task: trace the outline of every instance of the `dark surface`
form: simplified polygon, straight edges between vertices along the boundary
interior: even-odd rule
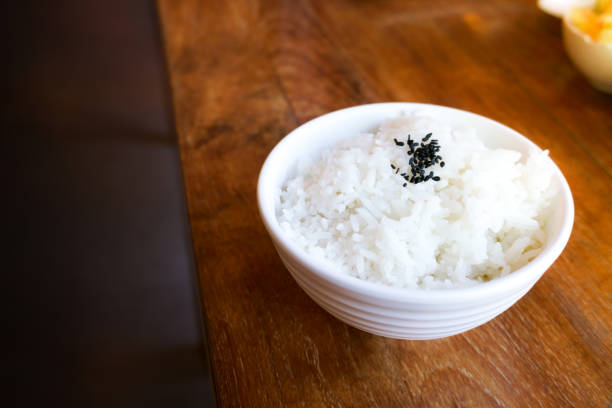
[[[20,5],[18,9],[3,10],[8,30],[8,105],[2,138],[9,146],[8,175],[16,174],[16,227],[18,267],[13,275],[17,277],[17,350],[15,357],[17,406],[44,405],[75,406],[212,406],[214,398],[202,333],[194,264],[175,137],[171,120],[167,83],[155,6],[148,1],[124,2],[64,1],[38,5]]]

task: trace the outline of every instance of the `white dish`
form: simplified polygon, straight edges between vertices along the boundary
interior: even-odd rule
[[[555,179],[559,192],[548,227],[548,242],[540,254],[530,263],[506,276],[468,288],[431,290],[399,289],[369,282],[336,272],[330,263],[312,257],[288,238],[277,222],[275,210],[275,197],[284,181],[295,172],[297,162],[306,152],[317,154],[344,138],[375,129],[384,121],[406,112],[418,110],[454,127],[468,127],[476,129],[482,140],[490,147],[503,147],[527,153],[530,147],[537,147],[525,137],[498,122],[472,113],[442,106],[411,103],[382,103],[353,107],[333,112],[307,122],[290,133],[271,151],[262,168],[258,183],[258,203],[261,216],[281,259],[296,281],[315,302],[345,323],[374,334],[403,339],[428,339],[444,337],[463,332],[487,322],[511,306],[531,288],[561,253],[570,236],[574,217],[574,206],[569,186],[559,169],[555,165]]]
[[[563,17],[563,38],[565,47],[568,55],[575,65],[595,88],[607,93],[612,93],[612,45],[594,41],[586,34],[582,32],[570,22],[569,13]]]
[[[538,7],[543,11],[555,17],[561,18],[568,12],[573,8],[578,7],[593,7],[595,0],[538,0]]]

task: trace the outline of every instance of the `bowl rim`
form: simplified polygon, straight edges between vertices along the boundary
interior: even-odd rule
[[[464,287],[427,289],[419,288],[398,288],[379,283],[364,280],[345,274],[332,271],[334,265],[329,261],[310,256],[307,252],[287,237],[276,220],[276,210],[274,206],[271,213],[263,205],[263,196],[271,165],[284,145],[290,143],[292,139],[297,138],[310,126],[318,121],[326,120],[333,116],[341,118],[343,114],[358,110],[365,110],[373,108],[387,108],[391,111],[397,111],[398,108],[415,109],[427,107],[437,109],[454,111],[480,121],[487,121],[517,137],[523,142],[537,149],[542,150],[524,135],[501,123],[476,113],[441,105],[410,102],[384,102],[353,106],[333,111],[314,118],[297,127],[279,141],[266,157],[259,174],[257,188],[257,200],[260,216],[275,245],[280,245],[284,251],[288,253],[316,275],[332,284],[362,295],[390,301],[414,301],[431,304],[455,300],[472,299],[479,296],[491,296],[504,293],[511,289],[535,283],[563,251],[569,239],[574,224],[574,202],[568,183],[557,165],[550,158],[561,186],[559,194],[564,206],[562,217],[563,222],[558,235],[548,242],[543,251],[529,263],[509,274],[483,283]]]

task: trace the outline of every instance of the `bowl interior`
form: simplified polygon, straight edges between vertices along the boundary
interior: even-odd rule
[[[513,149],[525,154],[532,148],[540,149],[528,139],[511,129],[497,122],[479,115],[456,109],[434,105],[411,103],[382,103],[380,104],[362,105],[333,112],[307,122],[290,133],[270,153],[260,173],[258,189],[258,197],[261,215],[268,230],[275,239],[275,243],[287,248],[296,256],[317,270],[329,269],[329,265],[308,258],[306,252],[290,241],[278,224],[275,211],[276,198],[283,183],[290,177],[294,175],[299,161],[305,154],[315,158],[340,140],[366,132],[375,130],[383,122],[407,113],[418,112],[429,116],[454,128],[475,128],[479,137],[488,147]],[[546,247],[537,258],[521,269],[537,263],[538,258],[549,257],[545,260],[540,259],[542,265],[546,264],[542,273],[560,253],[568,239],[573,221],[573,203],[568,186],[557,166],[555,180],[560,191],[547,226],[549,239]],[[478,286],[488,285],[516,275],[521,270]],[[341,279],[358,280],[357,278],[343,275]],[[446,294],[457,289],[439,289]],[[359,281],[367,285],[381,286],[369,282]],[[429,295],[437,290],[428,290]],[[396,289],[402,291],[407,289]]]

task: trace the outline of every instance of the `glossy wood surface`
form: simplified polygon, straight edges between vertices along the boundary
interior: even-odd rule
[[[391,407],[396,406],[610,406],[612,402],[611,334],[612,206],[612,96],[593,90],[566,57],[560,36],[560,22],[540,12],[533,1],[268,1],[159,1],[195,251],[201,283],[203,314],[207,329],[219,406]],[[289,131],[313,117],[347,106],[382,101],[413,101],[446,105],[479,113],[509,125],[549,150],[571,186],[576,206],[575,228],[566,250],[534,288],[512,308],[488,324],[461,335],[434,341],[398,341],[370,335],[341,323],[312,302],[285,271],[259,218],[256,203],[256,179],[267,153]]]

